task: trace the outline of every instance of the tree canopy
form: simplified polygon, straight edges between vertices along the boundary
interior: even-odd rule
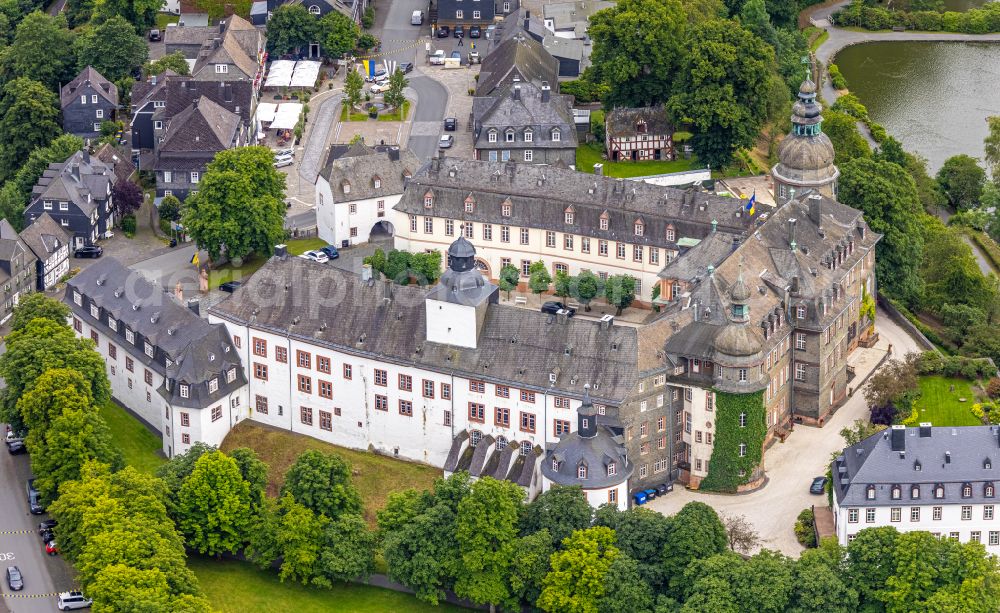
[[[361,498],[351,481],[351,466],[339,456],[334,454],[325,454],[317,450],[308,450],[301,453],[286,474],[283,493],[291,494],[296,501],[318,514],[322,514],[329,518],[335,518],[344,513],[359,513],[361,508]]]
[[[282,4],[275,9],[267,24],[267,46],[270,53],[278,56],[298,50],[312,42],[317,40],[319,23],[315,17],[309,13],[306,7],[301,4]],[[338,12],[333,10],[331,14]]]
[[[947,158],[937,174],[937,180],[949,202],[955,209],[960,211],[972,208],[979,204],[986,178],[986,173],[979,165],[977,159],[967,155],[961,154]]]
[[[131,75],[133,70],[142,66],[148,59],[149,49],[142,37],[137,34],[134,26],[121,16],[115,15],[78,37],[75,44],[78,70],[91,66],[110,81],[116,82]]]

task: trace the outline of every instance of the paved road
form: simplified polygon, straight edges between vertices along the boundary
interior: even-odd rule
[[[10,565],[17,565],[24,576],[25,590],[18,592],[10,592],[4,576],[0,578],[4,602],[12,613],[48,613],[56,610],[56,593],[74,588],[68,565],[59,557],[52,557],[45,554],[42,542],[36,532],[37,523],[48,516],[29,515],[25,492],[25,481],[31,474],[28,455],[9,456],[5,448],[0,453],[0,486],[4,493],[0,498],[0,574]]]
[[[198,287],[198,272],[190,262],[196,248],[193,243],[178,247],[164,254],[132,264],[131,268],[140,272],[152,281],[159,282],[161,286],[172,292],[177,283],[181,282],[186,294],[192,296],[196,294]],[[199,256],[203,262],[208,260],[206,252],[202,251]]]
[[[335,119],[335,114],[343,97],[342,93],[325,96],[310,121],[312,126],[301,156],[298,167],[299,175],[304,184],[310,185],[314,184],[322,164],[326,149],[326,145]]]
[[[783,443],[776,443],[765,453],[765,464],[769,482],[761,490],[745,495],[725,495],[691,491],[681,488],[648,504],[654,510],[670,515],[674,514],[688,502],[697,501],[709,504],[719,512],[732,515],[744,515],[756,529],[762,541],[762,547],[797,556],[803,551],[795,538],[793,530],[794,521],[800,511],[812,505],[826,506],[826,497],[809,495],[808,486],[814,476],[824,474],[832,453],[843,448],[844,442],[838,431],[868,413],[862,393],[856,393],[837,412],[823,428],[797,427]],[[908,352],[920,350],[919,345],[880,310],[877,316],[877,328],[880,335],[880,345],[885,342],[891,343],[894,356],[898,357]]]

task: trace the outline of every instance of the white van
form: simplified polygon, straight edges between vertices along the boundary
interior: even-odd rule
[[[423,14],[421,10],[416,10],[412,12],[411,21],[411,25],[415,25],[417,26],[422,25],[423,21]]]

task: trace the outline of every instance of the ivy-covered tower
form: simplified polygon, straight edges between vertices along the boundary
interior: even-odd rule
[[[805,190],[812,190],[831,198],[836,198],[839,170],[834,163],[834,148],[830,139],[822,130],[822,106],[816,101],[816,86],[808,76],[801,85],[797,100],[792,109],[792,131],[780,144],[778,152],[779,162],[771,169],[777,203],[784,204],[797,193],[801,194]]]
[[[741,261],[738,277],[728,290],[730,307],[727,323],[716,336],[714,342],[714,359],[716,366],[713,391],[714,397],[715,440],[708,474],[701,483],[701,488],[722,491],[736,491],[756,487],[763,479],[763,446],[767,431],[763,391],[768,386],[768,376],[762,367],[765,358],[763,349],[764,339],[756,326],[751,325],[749,316],[751,292],[743,277]]]

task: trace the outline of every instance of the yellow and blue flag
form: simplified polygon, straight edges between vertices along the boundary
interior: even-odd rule
[[[749,200],[745,206],[745,210],[749,213],[750,216],[753,216],[755,212],[756,195],[755,190]]]
[[[197,250],[196,250],[190,261],[190,263],[197,267],[198,266],[200,262],[199,257]]]

